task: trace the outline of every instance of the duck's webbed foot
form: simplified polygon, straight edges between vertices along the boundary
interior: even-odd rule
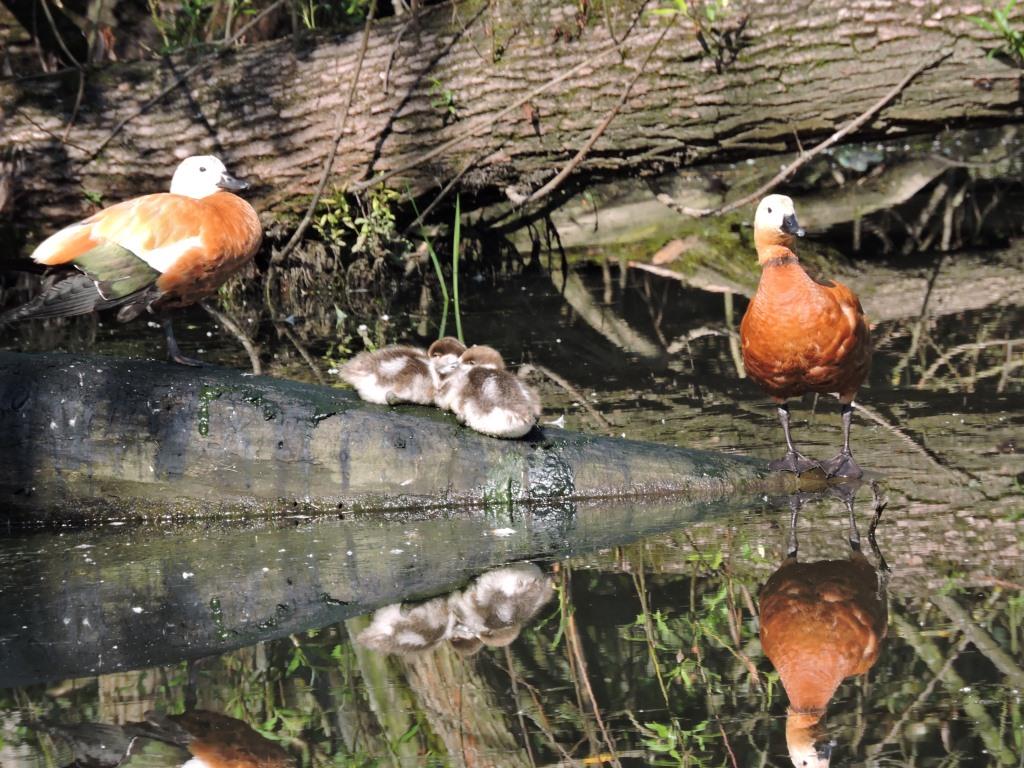
[[[821,466],[825,472],[827,477],[839,477],[855,479],[862,477],[864,473],[862,469],[852,456],[852,454],[848,448],[843,448],[835,457],[822,463]]]
[[[794,473],[798,475],[813,469],[822,469],[821,463],[815,460],[809,458],[794,450],[787,452],[783,458],[771,461],[769,464],[769,468],[774,471],[785,471]]]
[[[194,367],[201,367],[204,365],[203,361],[193,358],[188,357],[182,354],[175,339],[171,322],[168,318],[164,318],[161,323],[164,331],[166,342],[169,360],[178,364]]]

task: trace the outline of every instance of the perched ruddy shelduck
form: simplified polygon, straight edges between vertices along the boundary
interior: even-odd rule
[[[864,473],[852,457],[849,444],[853,399],[869,372],[872,350],[869,328],[857,296],[839,282],[813,280],[802,267],[792,249],[795,237],[802,237],[805,231],[799,226],[791,198],[781,195],[769,195],[760,202],[755,215],[754,238],[759,262],[762,268],[759,286],[743,318],[740,329],[744,365],[749,376],[776,401],[787,446],[785,458],[771,462],[771,468],[799,473],[820,466],[828,476],[859,477]],[[808,392],[837,393],[842,405],[843,445],[838,455],[822,464],[800,454],[794,447],[790,433],[790,418],[786,399]]]
[[[466,350],[460,357],[456,368],[444,380],[439,389],[436,402],[439,407],[453,411],[460,421],[474,430],[494,437],[515,438],[525,435],[534,427],[541,413],[540,399],[532,388],[504,368],[504,363],[499,353],[489,346],[474,345]]]
[[[200,362],[181,355],[166,310],[194,304],[214,294],[227,279],[250,261],[260,247],[263,232],[256,213],[248,203],[231,192],[245,189],[250,185],[230,175],[221,161],[213,156],[191,156],[180,163],[173,176],[169,192],[146,195],[111,206],[50,236],[35,249],[31,259],[43,265],[68,267],[68,276],[50,283],[38,297],[0,317],[0,325],[27,318],[67,317],[117,307],[119,321],[130,321],[146,310],[161,317],[170,359],[181,364],[200,366]]]
[[[358,354],[339,369],[339,376],[355,388],[363,400],[374,403],[393,405],[404,402],[428,405],[433,404],[435,395],[435,376],[426,352],[419,348],[395,345]]]
[[[760,594],[760,634],[763,651],[778,672],[789,699],[786,728],[787,745],[794,766],[821,768],[829,764],[832,743],[824,738],[820,723],[831,698],[844,678],[864,674],[874,665],[887,632],[887,609],[884,595],[888,569],[873,536],[884,505],[877,500],[869,538],[879,560],[878,572],[861,551],[850,493],[846,498],[850,521],[850,559],[798,563],[796,529],[799,504],[794,498],[787,556],[778,570],[769,577]]]

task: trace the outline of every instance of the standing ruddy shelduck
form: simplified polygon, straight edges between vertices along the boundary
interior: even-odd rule
[[[195,304],[214,294],[222,284],[252,259],[262,242],[262,229],[256,213],[248,203],[231,192],[245,189],[250,185],[230,175],[217,157],[191,156],[180,163],[173,176],[169,192],[146,195],[111,206],[52,235],[36,248],[31,258],[42,265],[71,267],[69,276],[50,283],[38,297],[0,317],[0,325],[26,318],[67,317],[119,306],[118,321],[128,321],[147,311],[160,315],[171,360],[186,365],[202,364],[180,354],[166,310]]]
[[[812,766],[818,768],[829,765],[831,742],[822,738],[820,722],[834,693],[845,678],[866,673],[876,662],[887,631],[887,609],[884,597],[888,568],[875,540],[875,530],[885,505],[876,497],[875,510],[868,536],[879,562],[878,572],[862,553],[853,510],[853,491],[846,488],[844,497],[849,515],[851,555],[849,559],[799,563],[796,529],[800,500],[793,498],[787,557],[770,577],[760,593],[760,635],[763,651],[776,669],[789,699],[786,728],[787,744],[794,767]]]
[[[769,195],[760,202],[755,215],[754,236],[759,264],[763,267],[759,284],[741,323],[742,355],[747,374],[776,401],[787,446],[785,458],[771,462],[770,468],[800,473],[820,465],[828,476],[859,477],[864,473],[852,457],[849,444],[853,398],[869,372],[872,350],[869,328],[857,296],[839,282],[813,280],[802,267],[792,249],[795,237],[802,237],[805,231],[799,226],[791,198],[781,195]],[[843,447],[834,458],[821,464],[798,453],[791,440],[787,399],[808,392],[837,393],[842,405]]]
[[[453,371],[445,373],[435,401],[440,408],[452,411],[461,422],[474,430],[494,437],[517,438],[527,434],[535,425],[542,411],[538,395],[532,388],[504,368],[504,363],[498,351],[484,345],[473,345],[461,355]]]

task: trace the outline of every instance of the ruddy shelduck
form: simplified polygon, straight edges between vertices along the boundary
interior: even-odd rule
[[[145,722],[131,722],[120,725],[86,722],[71,724],[45,723],[45,729],[53,741],[59,765],[67,764],[62,758],[66,753],[73,764],[109,768],[117,766],[179,766],[183,768],[295,768],[296,761],[281,745],[264,737],[242,720],[207,710],[191,709],[179,715],[166,715],[153,711],[147,712]]]
[[[862,552],[853,511],[853,492],[848,490],[845,497],[850,518],[850,559],[799,563],[796,530],[799,502],[793,500],[788,552],[781,566],[769,577],[760,594],[760,637],[763,650],[777,671],[789,699],[786,727],[787,746],[794,766],[821,768],[829,764],[832,743],[825,738],[820,723],[830,700],[844,678],[865,674],[876,662],[887,631],[887,609],[884,592],[889,569],[877,546],[874,533],[884,505],[877,500],[868,538],[880,562],[877,572]]]
[[[842,283],[812,279],[803,268],[792,249],[795,238],[805,235],[798,223],[792,200],[784,195],[769,195],[760,202],[755,215],[754,242],[762,270],[758,287],[741,322],[742,355],[747,374],[776,402],[788,450],[783,458],[770,463],[771,468],[799,473],[821,466],[827,476],[860,477],[863,473],[850,452],[850,431],[854,397],[869,372],[872,348],[868,324],[857,296]],[[843,443],[839,454],[823,464],[803,456],[794,447],[790,433],[790,417],[786,399],[808,392],[837,393],[842,407]]]
[[[518,438],[528,433],[535,425],[541,413],[540,399],[533,388],[505,369],[503,360],[497,351],[485,345],[473,345],[461,355],[453,371],[446,375],[439,388],[436,403],[440,408],[451,410],[462,423],[474,430],[493,437]]]
[[[201,364],[180,354],[166,310],[192,305],[212,295],[256,254],[262,241],[262,230],[257,214],[248,202],[232,193],[250,185],[230,175],[221,161],[213,156],[191,156],[181,162],[174,173],[169,192],[151,194],[118,203],[61,230],[44,240],[30,256],[38,264],[68,268],[69,275],[48,285],[38,297],[0,317],[0,325],[27,318],[67,317],[117,307],[119,321],[128,321],[147,311],[162,319],[170,360],[187,365]]]

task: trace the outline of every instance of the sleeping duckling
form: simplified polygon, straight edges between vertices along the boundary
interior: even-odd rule
[[[454,593],[450,599],[451,610],[455,620],[451,633],[451,644],[465,656],[474,653],[482,646],[505,647],[517,638],[523,628],[554,595],[553,581],[535,564],[523,562],[508,565],[486,573],[462,593]]]
[[[460,421],[474,430],[494,437],[515,438],[523,436],[533,428],[541,413],[541,405],[537,392],[504,368],[504,363],[499,353],[489,346],[472,346],[461,355],[457,368],[441,383],[435,401],[439,408],[452,410]]]
[[[429,360],[430,370],[436,390],[440,388],[441,380],[453,371],[461,354],[466,351],[466,346],[455,337],[445,336],[433,342],[427,350],[427,356]]]
[[[460,421],[478,432],[498,437],[519,437],[530,430],[540,415],[540,401],[535,391],[506,369],[503,358],[495,348],[484,345],[472,345],[460,356],[458,364],[446,378],[443,386],[439,387],[436,401],[439,407],[453,411]]]
[[[426,352],[419,348],[397,345],[387,347],[371,352],[363,352],[348,361],[339,372],[340,377],[354,387],[362,399],[372,403],[392,405],[405,402],[426,405],[433,404],[436,391],[433,370]]]
[[[376,611],[369,626],[355,638],[361,645],[381,653],[406,654],[428,650],[446,639],[454,623],[454,618],[448,603],[448,597],[444,596],[413,606],[406,606],[400,603],[391,604]]]

